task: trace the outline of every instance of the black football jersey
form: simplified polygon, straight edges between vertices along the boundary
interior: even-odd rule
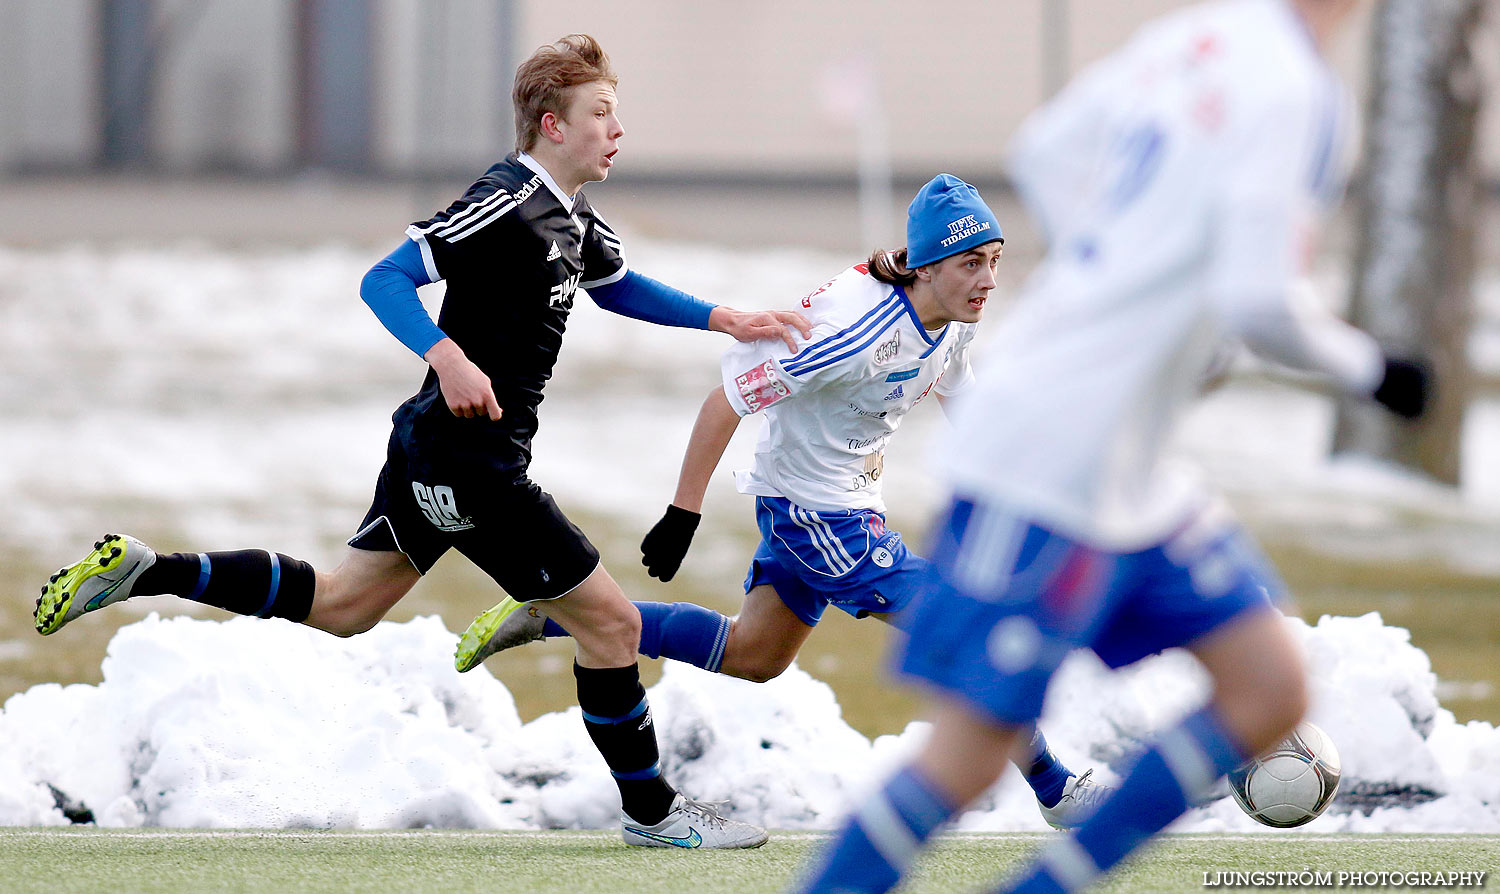
[[[443,463],[444,458],[523,470],[530,459],[530,445],[537,428],[537,409],[552,373],[577,290],[619,281],[628,271],[618,236],[592,210],[582,191],[569,199],[540,165],[527,156],[513,154],[493,166],[447,209],[408,228],[407,235],[419,244],[429,275],[446,281],[447,289],[437,324],[490,379],[502,412],[501,420],[455,418],[445,403],[436,374],[430,368],[420,391],[395,411],[396,433],[411,458]]]

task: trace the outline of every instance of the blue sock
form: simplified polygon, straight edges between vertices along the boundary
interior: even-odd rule
[[[1030,743],[1030,753],[1026,763],[1021,765],[1023,775],[1041,803],[1048,807],[1055,806],[1061,798],[1067,780],[1074,775],[1052,752],[1039,728],[1033,727],[1034,733]]]
[[[684,662],[717,673],[721,665],[731,626],[730,618],[692,603],[635,602],[642,618],[640,653],[652,658],[663,657]]]
[[[652,658],[663,657],[680,661],[717,673],[720,669],[728,639],[731,622],[726,616],[691,603],[635,602],[643,618],[639,653]],[[567,631],[548,618],[542,632],[544,637],[568,636]]]
[[[939,826],[957,811],[913,766],[900,771],[848,818],[836,838],[827,846],[812,873],[796,890],[809,894],[820,892],[886,892],[898,883],[921,846]]]
[[[1078,890],[1123,860],[1128,854],[1183,813],[1192,802],[1223,775],[1244,762],[1248,756],[1223,725],[1214,707],[1210,704],[1158,738],[1157,743],[1142,756],[1114,794],[1076,832],[1049,845],[1021,877],[1003,890],[1018,894],[1054,894]]]

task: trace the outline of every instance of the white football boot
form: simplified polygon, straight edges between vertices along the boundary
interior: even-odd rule
[[[1065,784],[1062,795],[1056,804],[1050,807],[1037,803],[1045,820],[1055,829],[1072,829],[1078,827],[1094,813],[1102,802],[1114,794],[1115,789],[1092,780],[1092,768],[1079,776],[1071,776]]]
[[[717,849],[752,848],[765,844],[768,839],[768,831],[755,825],[726,818],[718,811],[725,802],[706,802],[690,799],[678,793],[672,803],[672,808],[662,821],[654,825],[639,824],[625,813],[621,814],[623,840],[628,845],[650,847],[709,848]]]
[[[466,672],[481,664],[489,655],[543,638],[545,619],[536,614],[534,606],[507,597],[474,619],[461,636],[455,651],[454,662],[458,672]]]
[[[34,613],[35,630],[44,635],[49,635],[79,616],[130,597],[135,583],[142,573],[156,562],[156,553],[142,542],[127,535],[107,534],[94,544],[94,548],[83,560],[58,570],[41,589]]]

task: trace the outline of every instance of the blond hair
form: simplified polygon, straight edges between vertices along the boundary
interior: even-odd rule
[[[540,47],[517,68],[512,96],[514,109],[517,149],[528,152],[540,137],[542,118],[548,111],[562,118],[566,111],[567,94],[570,89],[579,85],[602,80],[615,87],[618,80],[607,55],[595,39],[585,34],[570,34],[551,44]]]

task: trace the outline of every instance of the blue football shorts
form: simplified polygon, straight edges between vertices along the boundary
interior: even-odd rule
[[[995,505],[955,499],[935,531],[931,583],[912,604],[903,625],[910,637],[896,648],[897,670],[958,697],[1005,724],[1024,724],[1038,719],[1050,678],[1070,650],[1087,646],[1111,667],[1118,668],[1165,649],[1188,644],[1243,613],[1272,606],[1281,600],[1285,589],[1268,562],[1229,514],[1204,509],[1161,543],[1137,552],[1117,553],[1100,550],[1023,520]]]
[[[760,496],[756,500],[756,518],[762,537],[743,585],[746,592],[759,585],[770,584],[787,607],[808,626],[816,626],[829,604],[855,616],[902,611],[929,577],[929,561],[908,551],[899,533],[886,528],[884,515],[872,510],[813,511],[797,506],[785,498]]]

